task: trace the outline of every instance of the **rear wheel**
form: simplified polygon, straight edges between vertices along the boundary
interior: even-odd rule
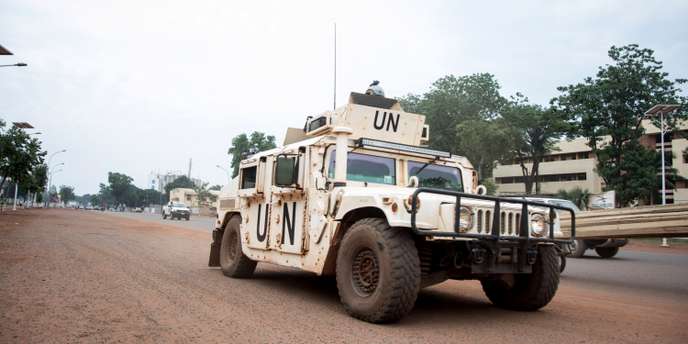
[[[189,221],[190,219],[190,215],[188,215],[185,217],[186,221]]]
[[[163,220],[167,219],[167,215],[163,212],[162,217]]]
[[[420,264],[416,247],[408,230],[390,227],[384,219],[368,218],[355,222],[345,235],[338,251],[336,266],[336,280],[341,301],[349,314],[362,320],[375,323],[391,322],[399,320],[413,308],[420,286]]]
[[[251,277],[255,269],[257,262],[253,261],[243,254],[241,246],[240,228],[241,218],[238,216],[233,216],[228,222],[224,230],[220,251],[220,265],[223,272],[226,276],[237,278],[244,278]]]
[[[521,311],[535,311],[545,306],[551,301],[555,294],[558,287],[560,273],[559,254],[554,246],[540,246],[538,250],[538,255],[531,274],[519,274],[507,275],[499,279],[486,279],[481,281],[484,292],[491,302],[497,306],[502,308]]]
[[[599,247],[595,248],[595,250],[598,255],[603,258],[609,258],[613,257],[618,253],[619,249],[619,247]]]

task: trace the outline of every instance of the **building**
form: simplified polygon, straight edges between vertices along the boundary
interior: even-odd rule
[[[182,203],[191,208],[197,208],[199,205],[197,192],[192,189],[186,188],[176,188],[169,191],[170,192],[169,198],[171,202],[177,202]]]
[[[553,150],[551,154],[545,156],[539,167],[540,181],[540,194],[554,194],[561,190],[570,190],[576,187],[586,190],[593,194],[603,193],[604,187],[604,181],[595,171],[597,161],[585,138],[579,138],[572,140],[562,140],[556,145],[557,149]],[[688,155],[685,151],[688,147],[688,121],[679,125],[679,130],[666,134],[664,150],[667,158],[666,165],[670,168],[675,168],[679,177],[674,190],[666,190],[667,203],[688,203]],[[524,194],[525,188],[520,165],[515,160],[505,163],[499,164],[493,171],[494,180],[500,194]],[[658,151],[662,150],[661,143],[660,130],[652,124],[650,120],[644,120],[643,125],[646,131],[644,136],[640,138],[640,143],[649,148],[653,148]],[[533,163],[526,161],[526,167],[531,168]],[[661,196],[661,189],[657,192]]]
[[[164,174],[155,172],[151,172],[148,177],[148,184],[151,189],[157,190],[163,193],[167,184],[171,183],[178,178],[185,175],[178,171],[170,171]],[[200,187],[204,184],[202,180],[197,178],[191,178],[191,180],[196,187]]]

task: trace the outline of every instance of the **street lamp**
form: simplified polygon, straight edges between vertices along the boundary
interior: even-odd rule
[[[60,150],[51,154],[48,159],[48,162],[46,166],[50,166],[51,161],[54,156],[60,153],[63,153],[67,151],[66,149],[61,149],[63,150]],[[49,182],[48,180],[48,184],[44,193],[45,195],[44,204],[47,209],[48,205],[48,192]],[[47,173],[50,173],[50,168],[48,168]]]
[[[216,165],[216,167],[222,170],[227,174],[228,182],[231,182],[231,175],[229,170],[219,165]]]
[[[24,67],[29,66],[25,63],[20,63],[22,62],[14,64],[0,65],[0,67]]]
[[[653,116],[660,115],[661,156],[661,170],[662,192],[662,205],[666,205],[666,183],[665,160],[665,151],[664,138],[667,131],[665,128],[665,122],[664,118],[665,114],[669,114],[679,109],[681,105],[675,104],[659,104],[652,107],[652,108],[645,112],[645,116]],[[662,247],[670,247],[666,238],[662,238]]]

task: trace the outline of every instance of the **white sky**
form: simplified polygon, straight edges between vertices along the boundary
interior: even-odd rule
[[[688,77],[688,1],[480,1],[396,1],[385,4],[381,1],[300,1],[76,1],[4,0],[0,2],[0,43],[16,55],[0,57],[0,64],[29,63],[25,68],[0,68],[0,119],[31,122],[41,133],[45,148],[50,152],[67,148],[68,152],[55,156],[53,163],[65,162],[64,171],[56,175],[53,183],[75,186],[77,194],[97,192],[99,182],[106,182],[108,170],[129,174],[139,187],[146,187],[150,171],[187,170],[188,158],[193,158],[192,176],[220,185],[227,177],[215,165],[229,166],[228,146],[236,134],[257,130],[272,134],[281,142],[287,126],[302,127],[305,117],[332,108],[333,21],[338,23],[338,105],[345,101],[350,91],[364,91],[372,79],[379,79],[389,97],[427,91],[433,81],[447,74],[494,73],[502,85],[504,96],[520,91],[537,103],[545,104],[557,94],[556,87],[579,81],[594,74],[598,66],[608,62],[606,55],[609,46],[636,43],[655,50],[671,77]]]

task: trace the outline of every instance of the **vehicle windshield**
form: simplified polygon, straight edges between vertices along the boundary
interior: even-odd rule
[[[463,189],[460,171],[458,168],[434,164],[429,164],[412,161],[408,161],[408,175],[418,177],[419,181],[419,186],[457,191],[462,191]]]
[[[350,152],[347,155],[347,180],[354,181],[392,185],[396,183],[395,159],[358,153]],[[336,150],[333,150],[331,154],[328,175],[330,178],[334,178],[334,173],[336,161]]]
[[[186,205],[182,203],[172,203],[172,206],[175,207],[186,207]]]

